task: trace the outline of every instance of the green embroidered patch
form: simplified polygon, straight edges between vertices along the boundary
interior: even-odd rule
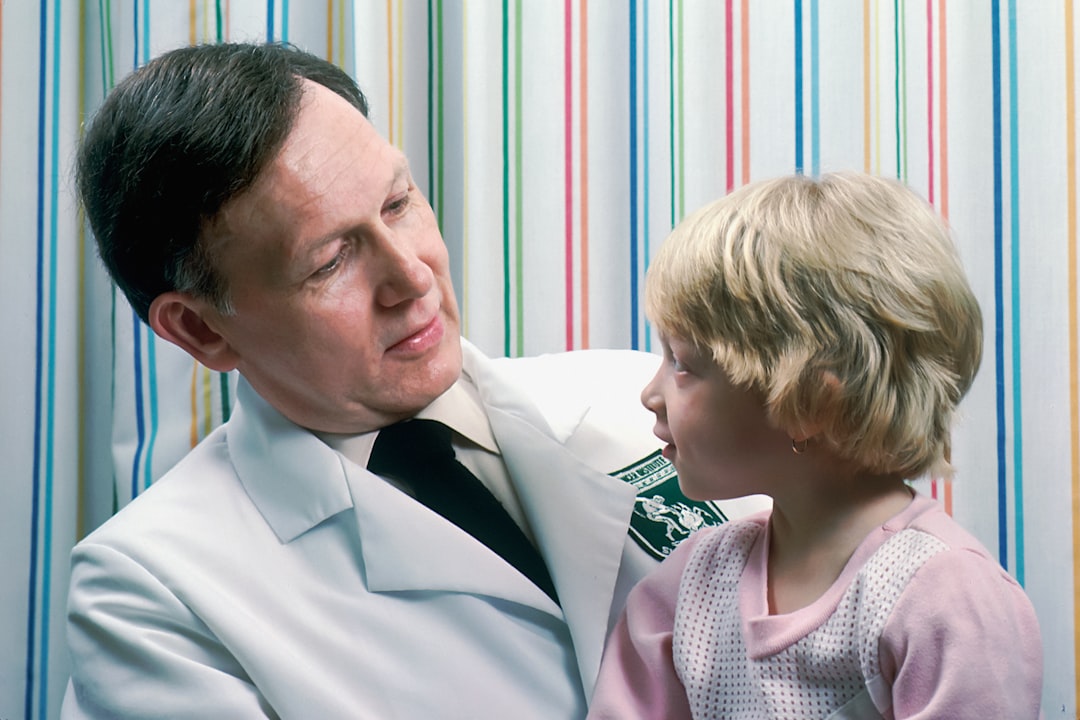
[[[610,474],[634,486],[638,491],[629,532],[644,550],[658,559],[663,559],[673,551],[678,544],[696,530],[721,524],[729,520],[716,504],[710,501],[693,501],[681,493],[675,467],[657,451],[630,466]]]

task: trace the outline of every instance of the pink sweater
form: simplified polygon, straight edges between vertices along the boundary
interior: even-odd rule
[[[615,720],[642,718],[878,718],[1023,719],[1040,717],[1042,653],[1036,616],[1024,592],[977,541],[928,498],[917,496],[907,508],[863,540],[834,584],[813,604],[784,616],[767,614],[768,512],[694,534],[633,591],[607,647],[588,718]]]

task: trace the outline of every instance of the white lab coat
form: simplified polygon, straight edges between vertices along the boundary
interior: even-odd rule
[[[489,360],[465,342],[465,370],[476,383],[514,486],[556,585],[562,608],[478,541],[282,417],[240,380],[233,417],[148,490],[73,550],[68,633],[73,672],[62,710],[62,718],[434,718],[562,719],[583,717],[597,674],[604,641],[631,585],[656,564],[626,533],[636,491],[609,474],[655,451],[651,417],[636,400],[659,360],[655,355],[617,351],[590,351],[516,360]]]

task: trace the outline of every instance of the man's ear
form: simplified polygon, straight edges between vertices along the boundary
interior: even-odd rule
[[[206,321],[206,315],[216,312],[208,303],[183,292],[171,291],[157,296],[151,304],[148,313],[149,324],[157,335],[181,348],[206,367],[216,371],[226,372],[236,368],[239,358],[225,337]]]

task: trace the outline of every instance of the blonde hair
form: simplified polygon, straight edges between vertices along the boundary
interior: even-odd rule
[[[953,412],[975,376],[981,360],[982,317],[945,224],[929,204],[899,182],[857,173],[836,173],[813,179],[799,175],[748,185],[704,207],[678,225],[662,245],[649,270],[645,288],[646,312],[659,330],[708,351],[733,382],[761,391],[772,423],[792,434],[803,428],[816,428],[815,439],[866,470],[914,478],[927,472],[949,477],[949,438]]]

